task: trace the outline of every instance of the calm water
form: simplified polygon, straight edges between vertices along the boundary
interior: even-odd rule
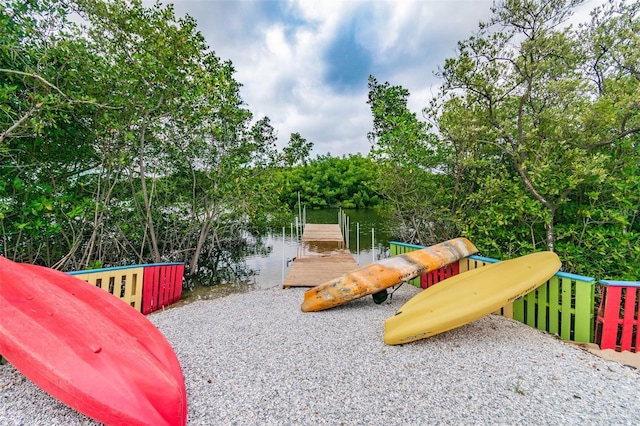
[[[190,300],[201,298],[213,298],[235,293],[281,286],[288,272],[291,261],[296,257],[299,246],[300,231],[297,232],[293,223],[279,232],[262,236],[258,238],[249,238],[248,244],[240,249],[222,256],[216,260],[210,269],[204,271],[199,278],[200,283],[191,283],[192,289],[183,291],[183,299]],[[388,244],[389,240],[386,221],[373,210],[344,210],[349,219],[349,249],[358,263],[363,265],[388,256]],[[320,210],[306,210],[306,223],[321,223],[338,224],[339,209]],[[374,238],[372,250],[372,233]],[[209,285],[215,281],[216,285]]]

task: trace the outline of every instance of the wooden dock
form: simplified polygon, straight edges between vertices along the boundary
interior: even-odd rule
[[[292,265],[283,285],[283,288],[298,287],[314,287],[332,279],[337,278],[350,271],[356,269],[358,265],[345,244],[339,225],[335,224],[307,224],[304,229],[301,246],[298,250],[298,254]]]

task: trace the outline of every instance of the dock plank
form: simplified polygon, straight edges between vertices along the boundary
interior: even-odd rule
[[[340,227],[336,224],[305,224],[304,231],[302,237],[302,241],[330,241],[343,242],[344,240]]]
[[[312,259],[308,258],[306,259],[298,259],[293,262],[284,284],[282,288],[299,287],[314,287],[324,283],[332,279],[338,278],[347,273],[359,267],[353,258],[349,261],[345,259],[338,261],[334,259],[320,258]]]
[[[304,230],[302,238],[302,244],[298,251],[298,256],[294,261],[283,284],[283,288],[298,287],[314,287],[333,279],[338,278],[346,273],[358,268],[358,264],[348,249],[344,247],[344,240],[339,225],[335,224],[306,224]]]

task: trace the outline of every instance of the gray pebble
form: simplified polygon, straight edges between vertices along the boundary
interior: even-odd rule
[[[300,311],[304,289],[267,289],[196,302],[149,315],[149,319],[162,331],[172,345],[181,363],[185,377],[190,425],[412,425],[435,424],[640,424],[640,371],[601,358],[513,320],[491,315],[449,332],[402,346],[388,346],[383,343],[384,320],[390,316],[419,289],[404,285],[395,294],[391,303],[374,304],[370,296],[324,312],[304,313]],[[0,425],[92,425],[97,423],[50,397],[8,364],[0,367]]]

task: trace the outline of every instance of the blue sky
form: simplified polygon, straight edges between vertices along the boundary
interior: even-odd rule
[[[195,18],[210,47],[222,60],[231,60],[236,70],[236,80],[242,84],[242,97],[257,119],[268,115],[278,134],[280,148],[287,143],[291,133],[297,132],[314,144],[312,155],[329,153],[336,156],[359,152],[365,156],[371,147],[366,135],[372,128],[372,118],[367,99],[367,78],[373,74],[378,81],[403,86],[411,93],[409,108],[422,118],[422,110],[441,84],[434,74],[447,58],[455,56],[457,42],[468,38],[477,30],[479,21],[489,19],[493,2],[488,0],[177,0],[172,2],[178,15],[188,14]],[[601,0],[590,0],[577,11],[583,18]]]

